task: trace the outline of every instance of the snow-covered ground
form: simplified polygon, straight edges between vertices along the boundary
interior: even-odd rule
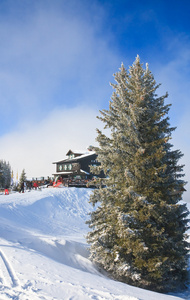
[[[169,295],[157,293],[133,287],[123,283],[112,280],[101,274],[98,271],[88,258],[88,246],[85,239],[88,228],[85,222],[89,217],[88,213],[93,209],[88,202],[91,189],[63,188],[57,189],[47,188],[40,191],[33,191],[22,194],[18,193],[7,195],[0,195],[0,300],[8,299],[29,300],[45,299],[50,300],[70,300],[79,299],[84,300],[95,299],[93,300],[110,299],[117,300],[124,299],[129,300],[142,299],[151,300],[190,299],[190,291],[183,294]]]

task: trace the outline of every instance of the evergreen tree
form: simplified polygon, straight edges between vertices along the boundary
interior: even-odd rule
[[[0,187],[5,188],[9,188],[11,183],[11,168],[9,162],[7,163],[6,161],[2,160],[0,162]]]
[[[27,177],[26,176],[25,169],[23,169],[20,176],[19,180],[19,184],[18,187],[20,191],[21,189],[21,188],[24,183],[25,182],[26,182]]]
[[[87,240],[91,245],[91,259],[107,271],[114,278],[133,285],[158,291],[171,291],[177,288],[184,288],[187,280],[188,244],[186,240],[187,220],[188,212],[185,204],[178,203],[182,198],[185,183],[182,179],[183,165],[177,164],[182,155],[179,150],[172,150],[173,145],[169,142],[172,133],[175,128],[170,127],[168,113],[170,106],[164,104],[167,95],[158,97],[156,93],[158,86],[147,64],[144,70],[138,55],[128,72],[122,64],[119,72],[114,75],[116,84],[111,84],[114,90],[108,110],[102,110],[99,118],[111,132],[107,135],[98,129],[97,140],[100,146],[94,149],[98,155],[98,159],[105,174],[105,179],[98,179],[104,187],[96,189],[91,196],[90,201],[95,207],[97,203],[97,208],[92,212],[88,223],[91,230],[87,236]],[[99,172],[101,167],[97,167],[94,171]]]

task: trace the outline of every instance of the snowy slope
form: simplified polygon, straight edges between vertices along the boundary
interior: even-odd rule
[[[93,209],[88,202],[91,189],[66,188],[56,189],[49,188],[41,191],[33,191],[22,194],[16,193],[6,196],[0,194],[0,300],[7,299],[30,300],[44,299],[61,300],[77,299],[86,300],[93,299],[98,300],[105,299],[124,299],[129,300],[142,299],[151,300],[190,299],[189,293],[174,296],[156,293],[149,291],[140,289],[118,282],[114,281],[99,273],[93,265],[88,259],[88,246],[86,243],[85,238],[88,228],[85,222],[88,218],[88,213]]]

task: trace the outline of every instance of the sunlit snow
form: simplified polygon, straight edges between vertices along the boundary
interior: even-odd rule
[[[93,264],[88,260],[88,246],[84,237],[89,230],[85,222],[89,218],[88,213],[93,209],[88,202],[90,193],[93,191],[89,189],[71,188],[46,188],[41,191],[34,191],[23,193],[15,193],[8,195],[0,195],[0,300],[8,299],[29,300],[47,299],[58,300],[76,299],[86,300],[93,299],[97,300],[106,299],[120,300],[123,299],[127,300],[144,299],[148,300],[179,299],[188,299],[188,293],[172,295],[161,294],[133,287],[123,283],[112,280],[99,272]]]

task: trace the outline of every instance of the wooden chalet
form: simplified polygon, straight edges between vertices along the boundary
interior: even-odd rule
[[[97,154],[89,148],[88,150],[84,151],[74,151],[70,150],[66,153],[67,158],[63,160],[55,162],[52,164],[56,164],[56,171],[53,175],[58,178],[59,177],[66,185],[70,185],[76,186],[77,181],[79,186],[80,184],[85,185],[87,185],[85,184],[95,176],[91,173],[90,166],[96,165],[96,166],[100,164],[97,160]]]

